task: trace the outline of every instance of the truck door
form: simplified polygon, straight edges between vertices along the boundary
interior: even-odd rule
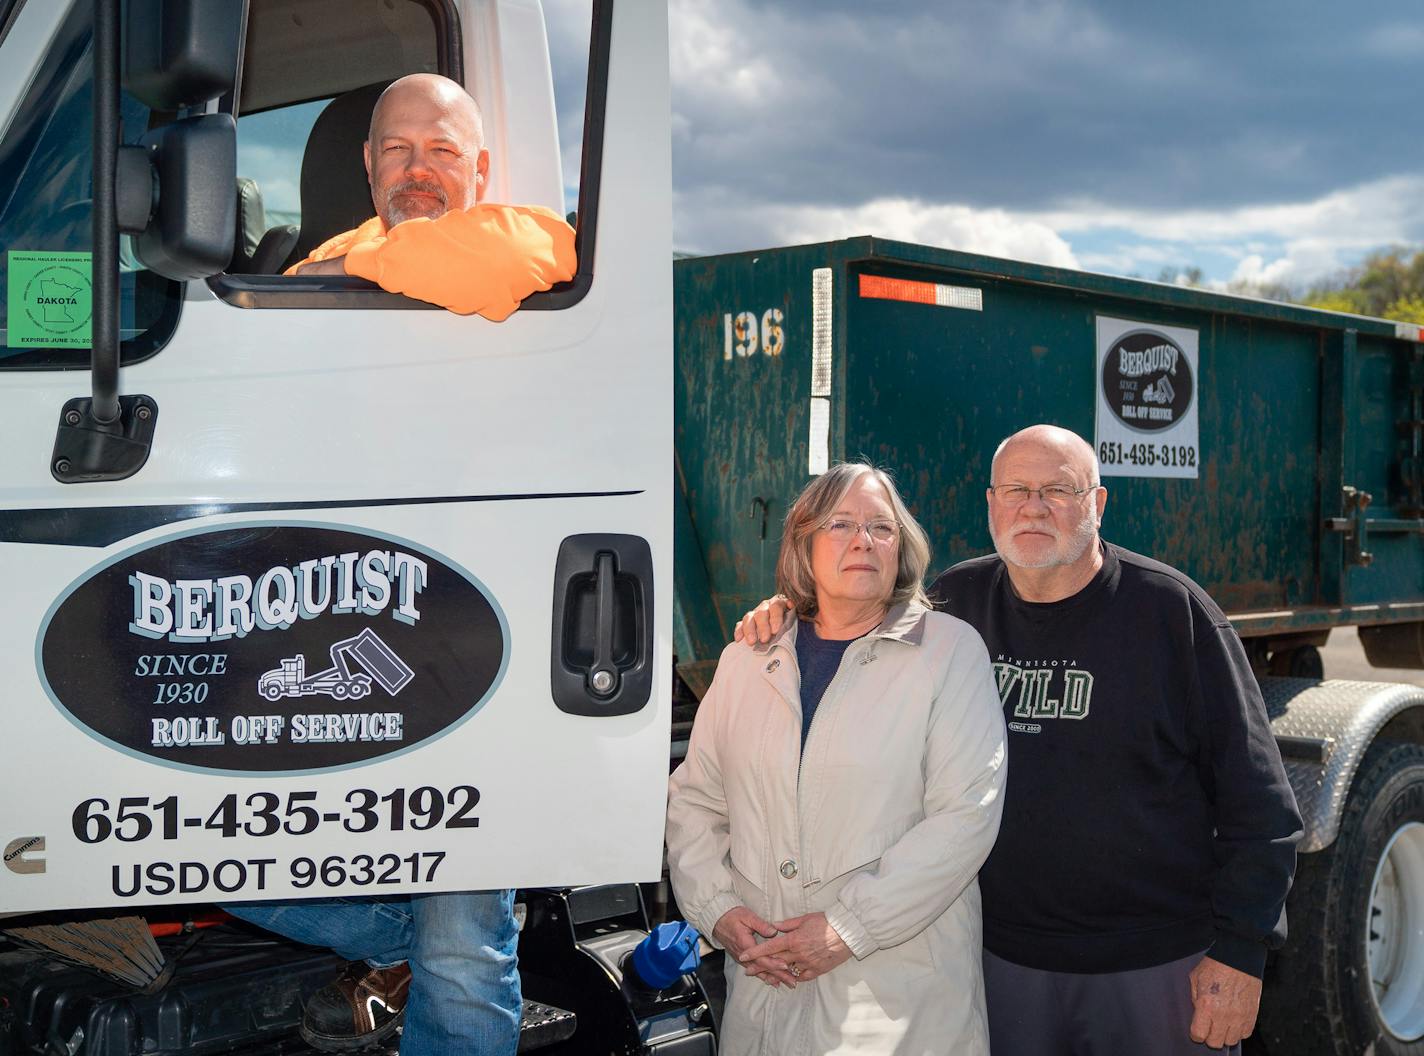
[[[586,103],[576,180],[580,267],[575,281],[532,298],[503,324],[449,314],[346,278],[316,281],[239,271],[183,282],[162,278],[125,252],[120,292],[121,392],[147,398],[153,442],[143,468],[123,479],[63,484],[54,451],[65,402],[89,392],[91,3],[0,4],[0,333],[0,562],[6,585],[0,628],[0,720],[11,755],[0,771],[0,907],[19,911],[173,901],[365,894],[654,879],[659,873],[668,736],[672,542],[670,188],[665,10],[655,2],[594,3],[588,23],[546,30],[536,1],[250,0],[240,84],[202,109],[236,115],[239,143],[255,111],[314,105],[407,72],[437,70],[464,82],[484,108],[495,200],[563,206],[558,119],[546,40],[586,38]],[[124,141],[174,118],[123,95]],[[270,201],[301,177],[298,160],[252,173]],[[134,2],[124,34],[152,32]]]

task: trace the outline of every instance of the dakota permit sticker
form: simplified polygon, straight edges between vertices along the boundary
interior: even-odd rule
[[[91,254],[87,252],[41,252],[12,250],[7,253],[7,343],[11,349],[26,347],[91,347]]]
[[[40,633],[41,673],[53,702],[82,729],[122,750],[188,768],[270,773],[336,768],[400,753],[440,735],[472,715],[491,694],[503,672],[508,646],[504,620],[482,587],[470,574],[403,540],[326,527],[289,525],[217,529],[190,533],[123,556],[89,574],[56,603]]]
[[[1103,476],[1197,478],[1200,458],[1197,410],[1198,332],[1192,329],[1097,316],[1097,380],[1096,447]]]

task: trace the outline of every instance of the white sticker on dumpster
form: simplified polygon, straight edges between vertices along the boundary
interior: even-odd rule
[[[1095,438],[1102,476],[1197,478],[1200,461],[1197,388],[1198,370],[1198,330],[1104,316],[1096,316],[1097,394]]]

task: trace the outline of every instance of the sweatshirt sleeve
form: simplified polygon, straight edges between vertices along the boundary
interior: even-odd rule
[[[573,228],[547,208],[480,204],[464,210],[453,210],[436,219],[418,218],[394,226],[388,234],[352,245],[345,255],[345,272],[371,280],[386,290],[434,303],[460,314],[477,313],[496,322],[508,317],[526,296],[572,278],[576,270]]]
[[[385,224],[376,216],[369,219],[356,228],[335,235],[311,250],[308,255],[285,270],[283,274],[289,276],[295,275],[304,266],[338,257],[343,257],[353,245],[385,237]]]
[[[1262,974],[1268,948],[1279,948],[1287,934],[1284,907],[1295,867],[1295,847],[1302,835],[1302,824],[1258,686],[1236,632],[1221,615],[1198,632],[1195,642],[1199,703],[1205,723],[1206,749],[1215,801],[1215,871],[1211,892],[1215,938],[1207,956],[1258,978]]]
[[[988,655],[980,637],[966,625],[961,625],[961,633],[936,696],[922,762],[925,784],[924,818],[883,853],[877,866],[846,882],[826,918],[857,958],[911,939],[945,911],[977,876],[997,837],[1007,765],[1004,721]]]
[[[730,824],[717,745],[720,716],[718,681],[715,677],[697,710],[686,757],[670,777],[666,835],[668,871],[678,905],[686,917],[714,946],[713,928],[724,913],[742,904],[734,891],[730,863]]]

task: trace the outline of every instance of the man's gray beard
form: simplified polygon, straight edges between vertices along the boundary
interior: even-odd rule
[[[445,214],[447,204],[443,193],[437,185],[420,183],[405,183],[392,188],[386,193],[387,227],[393,227],[407,220],[418,218],[436,219]],[[410,210],[402,208],[396,204],[396,196],[413,190],[432,192],[440,195],[438,205],[429,210],[419,208]]]
[[[436,213],[421,210],[408,212],[397,208],[389,208],[388,213],[388,227],[393,227],[408,220],[419,218],[437,219],[439,215],[443,215],[443,211]]]
[[[1090,509],[1073,529],[1067,541],[1067,549],[1061,553],[1057,552],[1063,544],[1062,538],[1055,527],[1055,551],[1033,561],[1021,560],[1011,533],[1003,541],[995,531],[990,517],[989,529],[996,552],[1007,563],[1019,568],[1036,570],[1071,565],[1078,561],[1096,541],[1098,525],[1096,512]]]

